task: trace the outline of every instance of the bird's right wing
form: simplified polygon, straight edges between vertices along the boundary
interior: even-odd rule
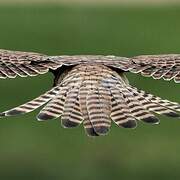
[[[37,53],[32,52],[28,52],[14,51],[0,49],[0,78],[4,78],[2,79],[9,78],[14,78],[17,76],[24,77],[31,76],[35,76],[39,74],[43,74],[47,73],[50,69],[54,70],[57,69],[62,66],[65,62],[63,61],[58,61],[55,59],[51,59],[50,56],[45,55]]]
[[[0,78],[4,78],[2,79],[9,78],[15,78],[17,75],[23,77],[30,76],[34,76],[39,74],[43,74],[47,72],[48,70],[48,68],[46,66],[38,64],[40,63],[38,62],[44,62],[46,58],[45,58],[46,56],[41,54],[35,53],[26,52],[14,51],[4,50],[0,50]]]

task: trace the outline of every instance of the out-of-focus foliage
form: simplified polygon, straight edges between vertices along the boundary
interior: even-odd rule
[[[82,127],[74,129],[64,129],[60,127],[60,121],[37,122],[35,118],[37,111],[26,115],[13,118],[0,119],[0,179],[6,180],[13,179],[36,179],[40,180],[59,179],[84,179],[88,180],[93,179],[138,179],[144,179],[148,180],[155,179],[162,180],[176,179],[180,179],[180,143],[179,139],[180,133],[180,121],[161,117],[161,124],[158,126],[153,126],[142,123],[141,122],[136,130],[130,130],[119,128],[113,125],[111,131],[108,136],[93,139],[86,136]],[[46,6],[26,6],[16,7],[0,6],[0,48],[6,49],[26,51],[35,51],[51,55],[74,54],[112,54],[122,56],[132,56],[140,54],[151,54],[180,53],[180,7],[164,8],[132,8],[110,7],[102,8]],[[47,90],[52,86],[52,75],[48,74],[32,78],[18,78],[15,80],[0,80],[0,87],[1,91],[0,98],[0,112],[20,104],[37,96]],[[180,102],[179,89],[180,85],[172,82],[158,81],[134,75],[128,74],[131,84],[135,85],[140,88],[165,98],[175,101]]]

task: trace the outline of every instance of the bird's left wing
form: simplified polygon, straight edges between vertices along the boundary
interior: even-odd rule
[[[168,54],[166,55],[143,55],[130,58],[129,63],[127,70],[134,73],[141,73],[141,75],[149,77],[151,76],[152,77],[155,79],[159,79],[163,78],[164,80],[168,80],[168,81],[173,79],[176,83],[180,83],[180,54]]]

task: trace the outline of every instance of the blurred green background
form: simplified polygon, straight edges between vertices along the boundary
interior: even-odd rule
[[[110,132],[108,136],[93,138],[87,137],[82,127],[74,129],[62,129],[58,120],[46,122],[37,122],[35,117],[38,111],[23,116],[0,119],[0,179],[6,180],[13,179],[39,180],[60,179],[75,179],[84,180],[101,179],[105,180],[114,179],[144,179],[148,180],[157,179],[159,180],[180,179],[180,121],[160,116],[161,124],[157,126],[148,125],[140,122],[138,128],[134,130],[129,130],[117,127],[113,124]],[[96,54],[127,56],[127,57],[142,54],[151,54],[180,53],[180,6],[152,7],[131,7],[111,6],[101,7],[49,5],[42,5],[0,6],[0,48],[5,49],[41,52],[49,55]],[[49,74],[31,78],[18,78],[14,80],[1,80],[0,84],[1,94],[0,111],[3,111],[30,100],[48,90],[52,85],[53,76]],[[159,96],[175,101],[180,102],[179,89],[179,85],[172,82],[168,82],[161,80],[156,81],[152,79],[144,78],[138,75],[128,74],[131,84]]]

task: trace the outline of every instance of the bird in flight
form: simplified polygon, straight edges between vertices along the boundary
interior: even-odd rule
[[[145,92],[130,85],[125,75],[126,72],[139,73],[144,76],[150,77],[151,76],[155,79],[173,80],[177,83],[180,83],[180,54],[156,55],[145,55],[128,58],[124,57],[96,55],[53,56],[49,56],[37,53],[4,50],[0,50],[0,78],[4,79],[9,78],[33,76],[50,72],[54,73],[54,83],[51,89],[38,97],[26,103],[14,108],[1,113],[0,116],[11,116],[28,113],[42,106],[44,106],[37,116],[37,120],[44,121],[59,118],[63,127],[70,128],[75,127],[83,123],[86,133],[90,136],[98,136],[107,134],[111,125],[111,121],[114,121],[118,126],[126,128],[136,128],[138,120],[158,125],[159,121],[155,114],[159,114],[174,117],[180,117],[180,104],[166,100]]]

